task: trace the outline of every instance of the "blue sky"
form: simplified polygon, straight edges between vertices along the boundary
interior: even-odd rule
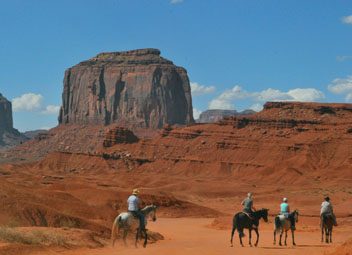
[[[1,0],[0,5],[0,55],[1,61],[0,92],[14,103],[14,125],[21,131],[53,126],[57,125],[57,110],[61,102],[62,81],[65,69],[104,51],[117,51],[148,47],[160,49],[163,56],[186,68],[192,83],[194,112],[198,113],[209,108],[230,108],[239,110],[247,108],[259,109],[265,100],[288,100],[334,102],[352,102],[352,0],[318,0],[241,0],[113,0],[109,1],[75,0],[48,1],[44,0]]]

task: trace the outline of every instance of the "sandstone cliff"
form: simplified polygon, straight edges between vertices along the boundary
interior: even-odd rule
[[[12,109],[12,105],[10,101],[8,101],[0,92],[0,149],[3,148],[7,148],[18,144],[26,140],[27,140],[27,138],[15,129],[13,127]]]
[[[235,110],[226,110],[214,109],[210,109],[212,110],[207,110],[201,113],[198,120],[196,121],[199,123],[213,123],[221,120],[225,117],[243,115],[248,115],[256,113],[255,111],[251,110],[246,110],[239,112]]]
[[[59,119],[59,124],[102,124],[106,125],[116,123],[129,127],[160,128],[166,124],[186,124],[193,123],[192,102],[189,81],[186,70],[181,67],[176,66],[170,61],[161,57],[158,49],[141,49],[123,52],[102,53],[87,61],[82,62],[66,71],[64,79],[64,88],[62,96],[63,101]]]

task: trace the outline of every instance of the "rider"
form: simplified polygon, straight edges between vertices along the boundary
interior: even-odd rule
[[[333,212],[333,207],[330,201],[330,199],[328,196],[324,198],[324,200],[321,205],[321,209],[320,213],[321,221],[322,223],[323,216],[328,214],[332,215],[334,226],[337,226],[336,218]]]
[[[256,210],[253,205],[253,197],[252,193],[249,192],[247,195],[247,198],[246,198],[242,201],[241,205],[243,205],[243,212],[247,214],[251,218],[253,218],[253,212],[256,211]],[[256,227],[253,222],[253,228],[257,228]]]
[[[140,211],[141,202],[138,196],[140,192],[139,191],[138,189],[133,189],[132,193],[129,197],[127,201],[128,206],[128,210],[134,217],[138,218],[140,223],[139,226],[140,231],[146,230],[145,229],[145,218],[144,214]]]
[[[283,201],[280,206],[280,214],[285,216],[286,218],[290,220],[291,224],[291,229],[294,230],[295,230],[295,220],[293,216],[290,212],[290,208],[288,203],[288,199],[287,198],[283,198]]]

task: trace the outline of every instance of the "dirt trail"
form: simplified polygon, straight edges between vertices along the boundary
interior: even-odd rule
[[[308,230],[304,232],[298,231],[296,234],[296,239],[297,247],[292,247],[290,238],[287,247],[274,246],[272,243],[272,224],[263,224],[261,227],[261,233],[259,247],[256,248],[248,246],[248,238],[244,239],[246,247],[240,248],[237,233],[235,239],[235,247],[230,247],[229,242],[230,234],[228,230],[216,230],[208,227],[211,221],[210,219],[193,219],[187,218],[169,219],[163,218],[154,223],[150,223],[149,228],[153,230],[161,233],[165,236],[165,240],[148,246],[146,249],[140,248],[136,249],[131,242],[127,248],[122,246],[122,241],[118,242],[115,248],[110,247],[99,249],[85,249],[66,251],[60,251],[48,250],[33,254],[41,254],[50,255],[54,254],[71,255],[77,255],[81,254],[90,255],[105,255],[122,254],[120,255],[147,254],[159,255],[163,254],[174,255],[200,254],[204,255],[225,254],[269,254],[267,255],[283,254],[287,255],[291,254],[300,255],[298,254],[320,255],[330,251],[348,238],[352,236],[352,231],[346,228],[338,229],[334,232],[334,245],[321,244],[320,239],[320,233],[315,229]]]

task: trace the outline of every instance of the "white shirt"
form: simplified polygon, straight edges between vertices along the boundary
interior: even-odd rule
[[[138,211],[139,209],[139,198],[137,196],[133,195],[132,195],[128,198],[127,202],[128,206],[128,211]]]
[[[323,203],[322,201],[320,214],[323,214],[328,213],[326,214],[332,213],[333,209],[332,211],[332,206],[330,202],[326,201],[324,201]]]

